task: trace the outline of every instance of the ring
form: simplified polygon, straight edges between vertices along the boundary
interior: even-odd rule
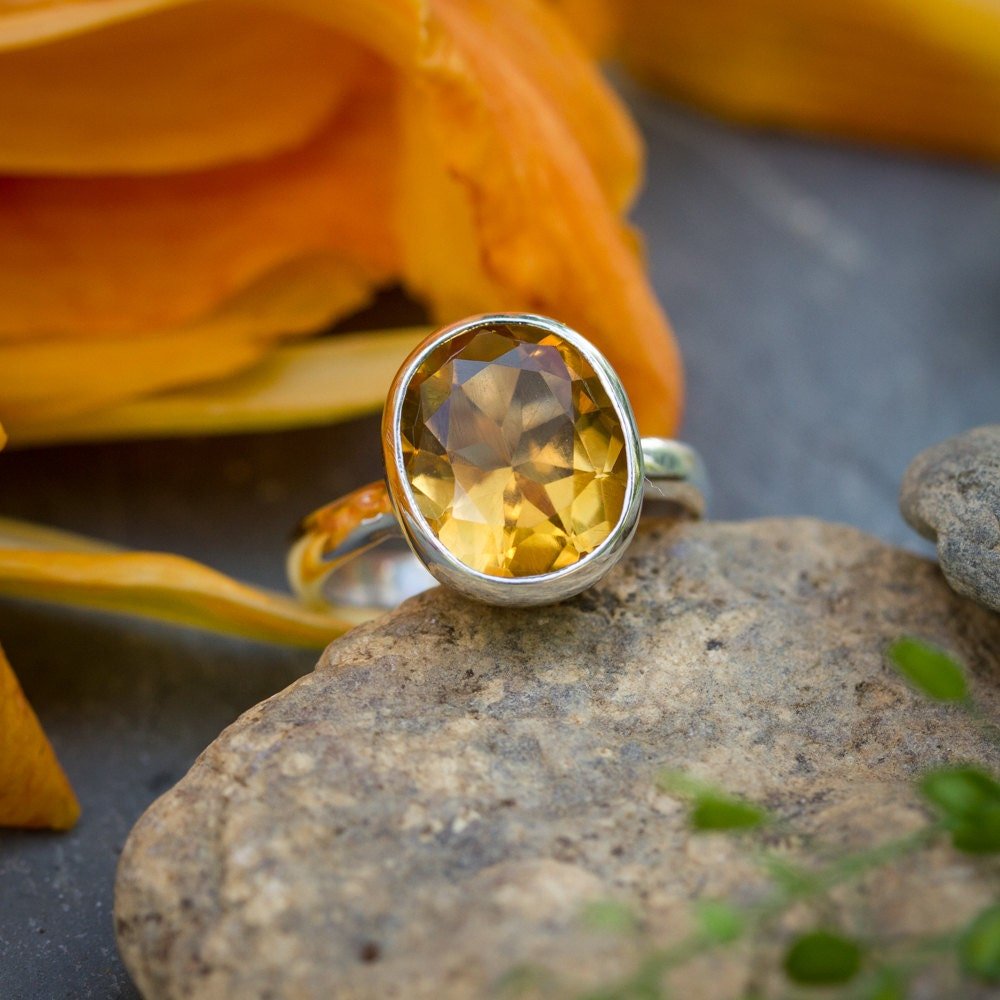
[[[670,438],[641,438],[624,387],[607,361],[584,337],[554,319],[526,314],[497,314],[471,318],[440,329],[419,345],[401,366],[389,389],[381,424],[386,481],[370,484],[312,513],[300,524],[287,561],[292,588],[309,605],[346,604],[385,609],[436,581],[478,601],[496,605],[522,606],[555,603],[579,593],[599,580],[622,558],[636,530],[644,498],[676,505],[693,518],[704,514],[706,487],[702,463],[694,449]]]

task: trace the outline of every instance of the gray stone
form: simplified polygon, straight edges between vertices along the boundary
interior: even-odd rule
[[[928,817],[911,784],[921,770],[949,761],[996,759],[996,749],[960,709],[928,702],[911,691],[883,661],[887,642],[911,632],[949,648],[967,664],[976,700],[988,714],[999,710],[1000,619],[951,592],[933,564],[848,528],[809,520],[769,520],[736,524],[659,522],[643,527],[626,561],[599,586],[560,607],[492,610],[434,590],[330,646],[315,672],[245,714],[208,748],[184,779],[151,807],[130,835],[119,866],[115,922],[122,956],[146,998],[466,998],[488,996],[499,979],[524,963],[545,966],[564,987],[601,984],[631,968],[642,948],[677,941],[691,926],[692,900],[725,896],[752,901],[768,885],[739,837],[690,834],[683,804],[655,787],[660,768],[680,769],[766,804],[787,822],[770,846],[788,856],[874,845],[919,828]],[[824,915],[856,930],[892,934],[956,927],[999,894],[1000,875],[940,843],[913,861],[889,866],[834,894]],[[739,947],[685,967],[675,982],[685,1000],[742,996],[756,963]],[[597,930],[579,917],[588,900],[623,900],[640,915],[645,937]],[[955,996],[950,970],[924,975],[912,997]],[[803,910],[776,928],[770,948],[815,918]]]
[[[989,425],[970,430],[923,451],[907,469],[901,489],[900,508],[908,523],[923,536],[935,541],[942,570],[950,585],[959,593],[972,598],[989,608],[1000,612],[1000,425]]]

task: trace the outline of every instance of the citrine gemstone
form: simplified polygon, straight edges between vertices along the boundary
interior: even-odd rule
[[[564,338],[541,327],[499,323],[470,329],[441,344],[423,361],[404,390],[400,428],[406,476],[419,511],[441,543],[458,561],[482,573],[499,577],[532,577],[569,567],[606,540],[621,518],[628,488],[628,464],[622,423],[607,391],[583,353]]]

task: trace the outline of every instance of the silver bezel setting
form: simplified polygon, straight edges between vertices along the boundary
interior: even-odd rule
[[[435,579],[470,598],[494,605],[527,606],[555,603],[575,595],[597,582],[622,558],[636,530],[641,510],[644,477],[642,445],[631,405],[618,376],[602,354],[581,335],[555,320],[528,313],[477,315],[438,330],[414,350],[400,368],[389,390],[382,422],[382,436],[388,491],[406,542]],[[404,466],[400,428],[404,395],[419,366],[441,345],[461,335],[495,325],[541,330],[561,337],[585,357],[608,394],[624,434],[628,478],[625,499],[619,521],[602,544],[569,567],[542,575],[510,578],[486,575],[457,560],[438,539],[418,509]]]

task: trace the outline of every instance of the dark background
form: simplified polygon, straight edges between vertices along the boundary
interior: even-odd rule
[[[785,137],[750,135],[722,127],[641,96],[631,97],[650,146],[647,190],[635,214],[647,237],[651,274],[679,335],[689,377],[685,436],[703,451],[713,479],[712,514],[719,519],[802,514],[849,522],[895,543],[920,545],[896,513],[896,491],[905,466],[919,449],[969,427],[1000,420],[1000,184],[996,175],[971,167]],[[0,604],[0,637],[83,803],[83,819],[70,835],[0,832],[0,999],[136,996],[116,955],[111,918],[114,867],[127,832],[145,806],[182,776],[196,755],[239,713],[311,668],[316,655],[122,619],[7,602]],[[265,435],[41,449],[0,455],[0,513],[76,530],[128,546],[179,551],[254,583],[281,587],[287,530],[301,514],[380,473],[374,419],[329,428]],[[414,320],[414,309],[391,295],[374,319]]]

